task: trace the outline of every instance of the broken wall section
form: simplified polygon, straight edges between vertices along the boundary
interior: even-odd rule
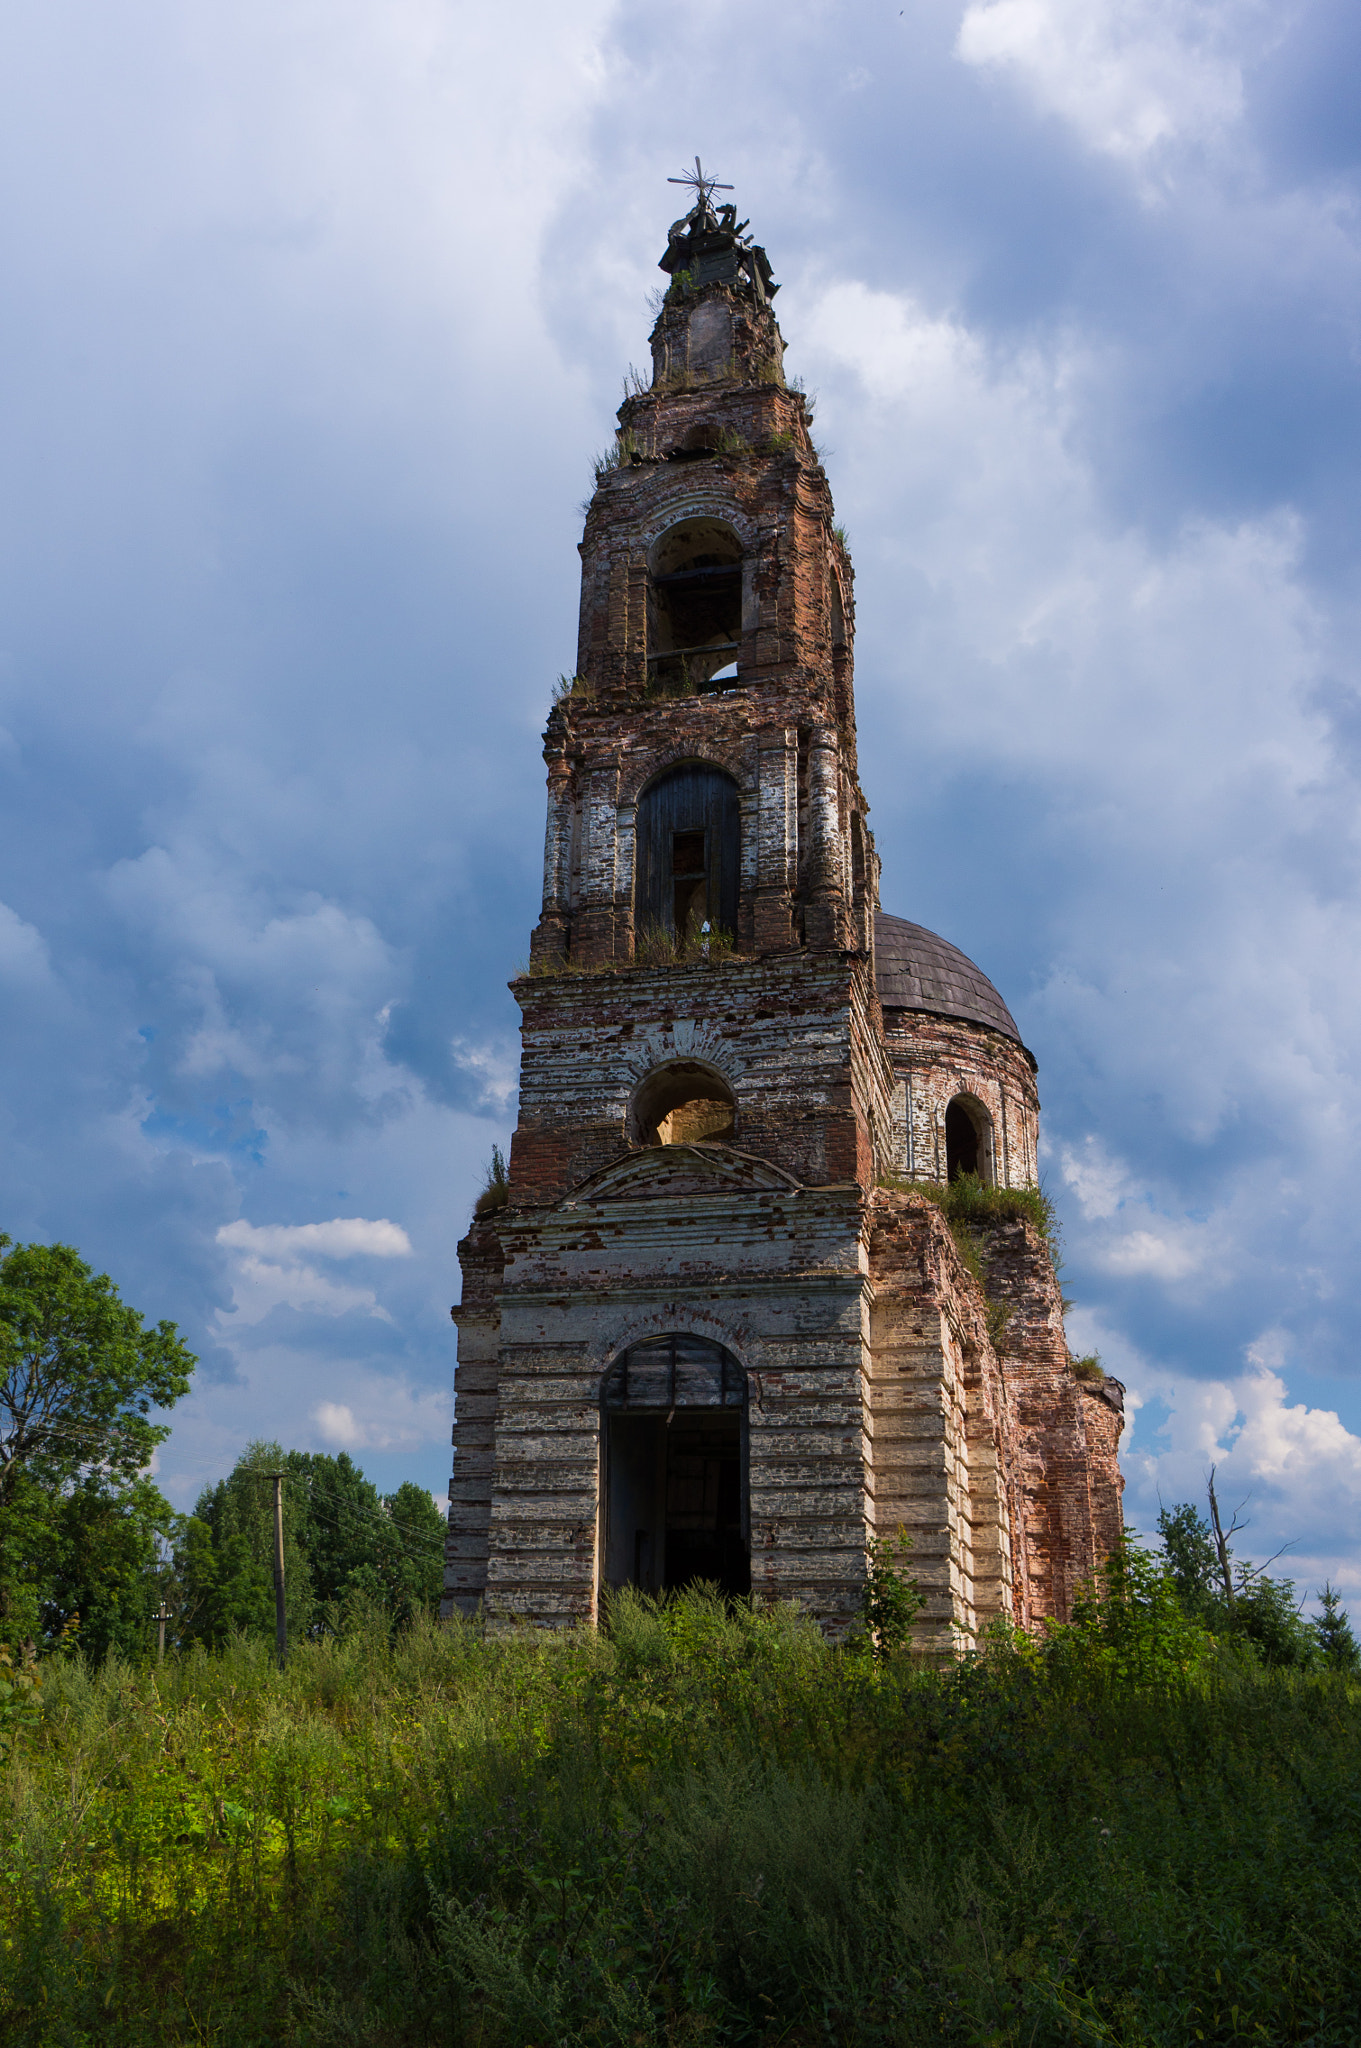
[[[1028,1628],[1070,1618],[1076,1589],[1092,1578],[1121,1537],[1123,1479],[1118,1466],[1118,1444],[1123,1425],[1123,1387],[1112,1379],[1086,1383],[1075,1375],[1064,1329],[1063,1304],[1052,1248],[1028,1217],[1014,1216],[973,1226],[984,1274],[1009,1415],[1009,1463],[1013,1475],[1012,1544],[1018,1562],[1015,1621]]]

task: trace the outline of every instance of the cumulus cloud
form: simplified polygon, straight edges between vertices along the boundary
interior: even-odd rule
[[[324,1441],[337,1449],[394,1452],[417,1447],[434,1435],[448,1436],[449,1418],[439,1389],[419,1390],[400,1380],[379,1380],[358,1371],[345,1375],[355,1390],[348,1402],[320,1401],[312,1412],[315,1425]]]
[[[39,931],[23,920],[6,904],[0,902],[0,976],[8,983],[21,985],[45,982],[50,974],[50,962],[48,949]]]
[[[390,1322],[392,1318],[372,1288],[347,1284],[321,1273],[301,1255],[331,1259],[411,1257],[412,1247],[406,1231],[386,1219],[336,1218],[326,1222],[291,1226],[253,1226],[241,1218],[220,1228],[216,1241],[237,1255],[231,1312],[218,1314],[219,1329],[226,1330],[233,1319],[245,1324],[256,1324],[280,1307],[334,1317],[357,1311]]]
[[[1212,1468],[1221,1504],[1241,1507],[1245,1527],[1235,1546],[1241,1558],[1259,1562],[1282,1549],[1275,1573],[1294,1578],[1302,1593],[1311,1594],[1328,1578],[1354,1600],[1361,1595],[1361,1437],[1348,1429],[1334,1410],[1291,1398],[1284,1375],[1254,1359],[1250,1346],[1242,1371],[1231,1379],[1191,1379],[1166,1373],[1143,1359],[1126,1357],[1118,1366],[1137,1396],[1140,1411],[1156,1407],[1159,1419],[1152,1429],[1139,1428],[1126,1453],[1127,1517],[1152,1536],[1159,1508],[1189,1499],[1204,1511],[1208,1478]]]
[[[352,1409],[347,1405],[324,1401],[318,1404],[313,1413],[320,1434],[329,1443],[348,1450],[361,1448],[365,1440],[364,1433],[355,1418]]]
[[[451,1042],[451,1055],[455,1068],[472,1082],[476,1107],[505,1115],[514,1101],[518,1086],[518,1058],[514,1050],[498,1044],[472,1042],[458,1036]]]
[[[1243,108],[1243,62],[1256,57],[1278,30],[1262,0],[969,0],[960,25],[956,49],[965,63],[1012,72],[1042,110],[1067,120],[1090,146],[1118,158],[1139,160],[1173,141],[1213,139],[1238,120]]]
[[[387,1258],[412,1256],[412,1245],[405,1230],[386,1219],[371,1220],[354,1217],[338,1217],[328,1221],[299,1225],[254,1225],[240,1219],[217,1230],[218,1243],[268,1257],[288,1257],[302,1252],[332,1258],[363,1256]]]

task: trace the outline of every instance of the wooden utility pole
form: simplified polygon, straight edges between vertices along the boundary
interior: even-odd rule
[[[271,1475],[274,1485],[274,1576],[276,1603],[276,1648],[280,1671],[286,1667],[287,1635],[284,1566],[283,1529],[282,1472]]]
[[[169,1617],[169,1611],[163,1598],[158,1611],[158,1663],[163,1662],[165,1646],[165,1633],[166,1623]]]

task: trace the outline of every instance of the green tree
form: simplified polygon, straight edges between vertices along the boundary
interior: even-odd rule
[[[219,1647],[236,1631],[273,1638],[275,1626],[273,1491],[271,1474],[286,1470],[287,1455],[277,1442],[258,1440],[249,1444],[228,1476],[201,1492],[175,1552],[176,1577],[182,1589],[183,1617],[178,1637]],[[307,1548],[303,1539],[306,1523],[305,1502],[295,1486],[285,1483],[283,1490],[284,1559],[289,1635],[296,1640],[311,1631],[315,1601]]]
[[[1240,1530],[1236,1515],[1225,1529],[1211,1473],[1209,1484],[1209,1521],[1189,1502],[1161,1512],[1158,1523],[1167,1573],[1184,1614],[1219,1637],[1248,1647],[1267,1664],[1279,1668],[1305,1668],[1314,1661],[1319,1648],[1315,1629],[1303,1619],[1293,1581],[1268,1577],[1266,1569],[1236,1557],[1228,1538]]]
[[[1057,1658],[1076,1652],[1120,1682],[1161,1685],[1171,1683],[1193,1668],[1210,1647],[1210,1640],[1199,1620],[1188,1614],[1180,1598],[1173,1568],[1144,1549],[1135,1529],[1125,1528],[1123,1544],[1106,1559],[1095,1582],[1082,1590],[1074,1601],[1072,1622],[1063,1626],[1050,1625],[1049,1638]]]
[[[186,1393],[195,1361],[170,1321],[148,1326],[107,1275],[97,1274],[69,1245],[19,1245],[0,1235],[0,1517],[0,1639],[54,1638],[79,1614],[81,1643],[97,1656],[114,1645],[134,1655],[143,1645],[158,1593],[156,1569],[160,1549],[177,1524],[173,1511],[145,1474],[154,1450],[170,1431],[151,1417]]]
[[[396,1624],[437,1606],[443,1581],[444,1521],[427,1492],[409,1481],[384,1498],[348,1456],[283,1450],[278,1443],[260,1442],[250,1445],[229,1476],[203,1492],[185,1528],[175,1561],[185,1600],[184,1636],[217,1646],[236,1630],[272,1637],[275,1624],[273,1580],[273,1490],[267,1475],[282,1471],[286,1597],[291,1640],[341,1628],[347,1608],[360,1601],[385,1607]]]
[[[1158,1528],[1167,1568],[1178,1598],[1187,1615],[1198,1620],[1218,1619],[1217,1574],[1218,1564],[1216,1548],[1209,1524],[1191,1503],[1183,1503],[1170,1510],[1164,1509],[1159,1513]]]
[[[1357,1642],[1347,1613],[1341,1606],[1337,1595],[1329,1583],[1317,1594],[1322,1612],[1312,1626],[1322,1661],[1332,1669],[1346,1672],[1355,1672],[1361,1669],[1361,1646]]]
[[[409,1481],[384,1498],[345,1452],[334,1456],[290,1451],[285,1461],[290,1486],[303,1499],[300,1539],[307,1553],[316,1600],[338,1611],[357,1597],[384,1605],[398,1622],[408,1620],[417,1609],[437,1606],[442,1586],[445,1524],[428,1493]]]

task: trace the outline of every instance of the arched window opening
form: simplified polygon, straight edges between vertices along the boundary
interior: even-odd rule
[[[635,929],[640,933],[653,926],[681,941],[695,941],[705,921],[731,934],[735,931],[738,907],[740,839],[740,801],[736,783],[722,771],[690,763],[663,776],[644,792],[636,813],[636,860]]]
[[[692,518],[668,530],[654,545],[650,556],[649,679],[655,687],[682,693],[701,690],[718,671],[729,667],[740,650],[742,618],[742,546],[735,532],[722,521]]]
[[[632,1105],[630,1137],[646,1146],[730,1139],[735,1133],[735,1105],[731,1090],[719,1074],[702,1062],[677,1061],[653,1070],[642,1083]]]
[[[951,1183],[965,1174],[973,1174],[986,1185],[992,1183],[991,1120],[982,1104],[974,1098],[961,1095],[955,1097],[947,1106],[945,1121],[947,1178]]]
[[[746,1375],[724,1347],[693,1336],[675,1333],[632,1345],[612,1365],[602,1386],[604,1533],[604,1583],[613,1589],[631,1584],[651,1594],[705,1580],[736,1596],[750,1591]]]

